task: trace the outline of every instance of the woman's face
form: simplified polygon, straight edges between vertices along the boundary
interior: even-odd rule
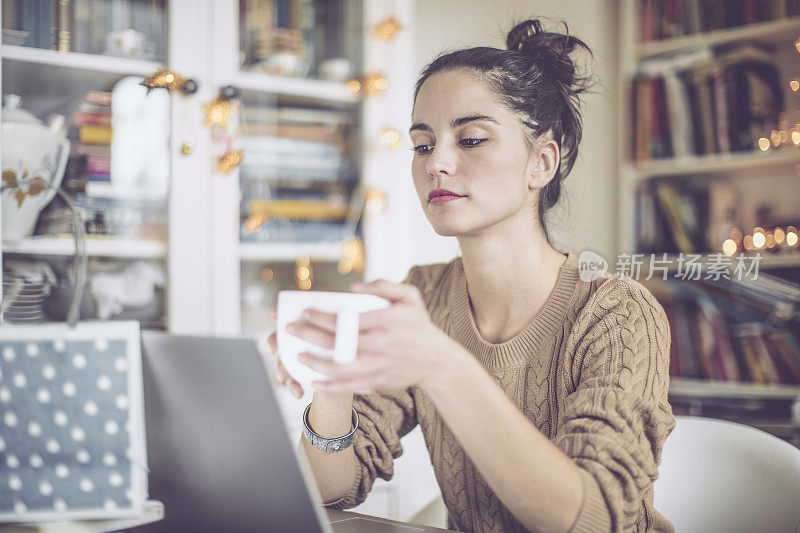
[[[497,100],[495,92],[474,74],[463,69],[436,73],[426,80],[419,91],[414,107],[410,136],[414,150],[412,174],[417,193],[425,213],[433,228],[438,234],[448,236],[471,235],[516,216],[532,222],[536,213],[531,207],[536,189],[530,187],[537,159],[529,149],[524,136],[524,127],[518,115]],[[429,194],[436,189],[446,189],[458,195],[429,200]]]

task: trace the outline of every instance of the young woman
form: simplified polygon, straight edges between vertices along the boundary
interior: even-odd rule
[[[316,384],[304,421],[308,430],[300,445],[310,460],[323,499],[329,508],[351,508],[364,501],[377,475],[387,480],[393,476],[393,459],[402,454],[401,437],[420,424],[448,513],[448,528],[461,531],[673,531],[671,523],[653,508],[653,488],[664,442],[675,424],[667,398],[670,336],[665,312],[650,293],[636,281],[610,274],[588,282],[580,279],[576,257],[552,248],[544,215],[560,199],[561,185],[576,160],[582,127],[578,96],[588,88],[588,79],[578,75],[570,53],[587,45],[568,34],[544,31],[538,19],[517,24],[507,36],[507,50],[483,47],[460,50],[438,57],[425,68],[416,86],[410,134],[414,147],[412,178],[425,213],[437,234],[457,237],[462,255],[448,263],[414,266],[402,284],[381,280],[351,287],[353,291],[378,295],[391,301],[390,308],[361,314],[357,361],[343,366],[307,353],[300,360],[329,378]],[[336,316],[311,309],[289,332],[326,348],[332,347]],[[278,360],[276,374],[299,397],[303,392]],[[274,333],[269,344],[276,351]]]

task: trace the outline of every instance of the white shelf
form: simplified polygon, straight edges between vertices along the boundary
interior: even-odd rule
[[[800,253],[780,253],[772,254],[764,250],[760,251],[761,257],[759,261],[759,271],[772,268],[800,267]],[[677,270],[679,254],[667,254],[666,260],[669,266],[667,270],[671,272]],[[661,261],[663,253],[642,253],[646,260],[642,264],[642,271],[647,271],[649,268],[649,256],[654,255],[656,260]],[[713,262],[712,254],[708,253],[702,253],[699,263],[703,265]],[[746,265],[749,266],[749,261],[754,258],[755,253],[750,254],[744,254]],[[736,259],[738,255],[733,257],[733,264],[735,265]],[[685,256],[690,254],[684,254]]]
[[[294,261],[299,257],[306,256],[313,260],[337,261],[341,259],[344,245],[344,241],[340,242],[304,243],[240,243],[238,248],[241,260],[250,261]]]
[[[96,238],[86,237],[86,244],[87,255],[93,256],[121,258],[162,259],[167,257],[167,244],[161,241],[137,239],[115,238]],[[33,237],[17,243],[3,243],[3,253],[10,253],[36,255],[72,256],[75,251],[74,242],[71,237]]]
[[[794,398],[800,400],[800,386],[778,385],[761,385],[739,382],[726,382],[684,378],[670,378],[670,394],[683,397],[701,397],[712,398],[733,396],[758,399],[790,399]]]
[[[344,83],[313,79],[277,76],[254,72],[241,71],[236,74],[231,84],[242,90],[305,98],[321,101],[344,103],[356,103],[359,99],[357,95],[347,90]]]
[[[797,38],[800,27],[800,17],[793,17],[785,19],[753,23],[740,27],[717,30],[662,40],[651,41],[635,44],[633,51],[636,59],[641,59],[651,56],[676,52],[684,49],[702,46],[715,46],[742,40],[759,39],[775,42],[790,38]]]
[[[790,148],[781,151],[753,152],[730,154],[720,154],[658,160],[654,160],[644,163],[637,163],[632,165],[637,178],[701,174],[705,174],[780,165],[796,164],[800,163],[800,148]]]
[[[8,60],[52,66],[122,75],[132,75],[137,74],[145,76],[152,74],[164,66],[159,62],[104,55],[73,52],[65,52],[29,47],[10,45],[2,45],[1,51],[3,60]]]

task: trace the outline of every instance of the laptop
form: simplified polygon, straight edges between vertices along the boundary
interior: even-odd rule
[[[149,497],[165,504],[165,517],[162,521],[135,529],[139,531],[243,531],[316,533],[442,531],[424,526],[393,524],[377,519],[353,516],[330,518],[323,506],[307,460],[290,438],[282,417],[279,403],[263,360],[252,339],[176,336],[153,332],[142,332],[143,379],[149,476]]]

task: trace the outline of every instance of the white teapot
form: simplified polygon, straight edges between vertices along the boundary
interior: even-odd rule
[[[61,123],[57,120],[52,123],[50,128],[46,127],[32,114],[20,108],[20,98],[16,95],[7,95],[5,104],[2,109],[2,152],[0,162],[2,169],[2,190],[0,208],[2,215],[2,239],[8,242],[17,242],[31,235],[41,210],[51,201],[61,183],[70,153],[70,141],[57,132]]]

